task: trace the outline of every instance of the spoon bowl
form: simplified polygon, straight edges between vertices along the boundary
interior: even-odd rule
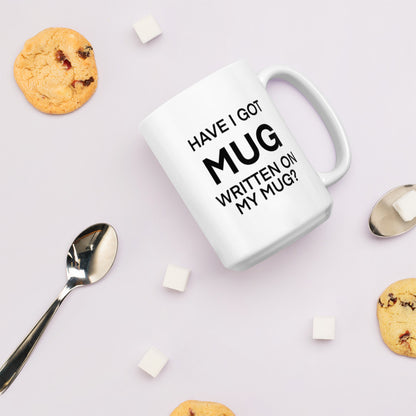
[[[113,227],[104,223],[100,223],[89,227],[77,236],[69,249],[67,256],[67,283],[54,302],[5,363],[0,369],[0,394],[7,390],[20,372],[51,319],[65,298],[74,288],[95,283],[105,276],[110,269],[116,257],[118,245],[118,241],[116,233]]]
[[[410,221],[404,221],[393,207],[393,203],[405,194],[412,190],[416,190],[416,185],[402,185],[391,190],[381,197],[374,206],[369,219],[369,228],[374,235],[385,238],[397,236],[406,232],[416,225],[416,218]]]
[[[67,255],[66,267],[68,282],[77,286],[85,285],[95,283],[105,276],[113,264],[116,255],[118,242],[115,230],[110,225],[101,223],[89,227],[77,236],[70,248]]]

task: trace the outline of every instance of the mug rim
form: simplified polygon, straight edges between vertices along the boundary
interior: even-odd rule
[[[241,65],[248,65],[245,59],[240,59],[218,69],[194,83],[179,92],[170,98],[150,112],[139,124],[139,132],[142,128],[154,115],[180,97],[199,84],[217,75],[221,72],[234,66]]]

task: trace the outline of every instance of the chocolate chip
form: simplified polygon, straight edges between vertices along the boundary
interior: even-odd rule
[[[92,77],[89,78],[89,79],[82,81],[82,82],[84,86],[89,86],[93,81],[94,83],[94,78]]]
[[[389,293],[388,295],[389,299],[388,299],[386,307],[390,307],[396,304],[397,300],[397,296],[396,298],[393,293]],[[381,307],[385,307],[385,305],[381,300],[381,298],[379,298],[378,303]]]
[[[407,342],[410,337],[410,333],[408,330],[399,336],[399,340],[400,344],[401,344],[405,342]]]
[[[89,86],[93,81],[94,83],[94,78],[92,77],[88,78],[90,79],[82,80],[74,80],[71,84],[72,87],[75,87],[75,84],[78,82],[82,83],[85,86]]]
[[[416,307],[413,302],[405,302],[401,301],[401,306],[404,307],[410,307],[413,312],[416,308]]]
[[[195,416],[195,414],[191,408],[189,410],[189,416]]]
[[[62,50],[57,50],[55,54],[56,61],[57,59],[59,62],[63,62],[66,58],[66,57]]]
[[[84,47],[84,50],[80,49],[77,52],[79,56],[83,59],[85,59],[90,56],[90,51],[94,49],[89,45]]]
[[[387,305],[389,306],[393,306],[397,301],[397,297],[394,296],[393,293],[390,293],[388,294],[389,298]]]
[[[62,50],[57,50],[55,53],[55,57],[57,61],[61,62],[66,69],[68,70],[72,67],[71,63],[66,57]]]
[[[66,58],[63,62],[63,66],[65,66],[68,71],[72,66],[69,60],[67,59]]]
[[[89,52],[85,52],[85,51],[78,50],[77,52],[79,56],[83,59],[87,59],[85,58],[89,57]]]

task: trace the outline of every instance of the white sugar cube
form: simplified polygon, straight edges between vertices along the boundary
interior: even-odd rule
[[[190,274],[190,270],[180,267],[169,264],[167,268],[164,278],[163,283],[163,287],[169,288],[175,290],[182,292],[186,289],[187,284]]]
[[[138,365],[142,370],[146,372],[153,377],[157,377],[160,372],[168,362],[168,358],[166,357],[160,352],[154,348],[150,348],[144,355]]]
[[[313,317],[313,339],[327,340],[331,340],[335,339],[335,317]]]
[[[397,200],[393,203],[393,207],[401,217],[403,221],[407,222],[413,220],[416,216],[416,190],[411,190],[402,196]]]
[[[161,29],[156,21],[152,15],[147,15],[149,16],[144,17],[135,23],[133,27],[136,32],[142,43],[146,43],[160,35],[162,33]]]

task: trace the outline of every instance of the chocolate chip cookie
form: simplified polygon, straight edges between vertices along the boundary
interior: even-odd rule
[[[22,50],[16,59],[14,66],[14,75],[17,83],[28,101],[36,108],[44,113],[55,114],[63,114],[71,112],[82,106],[95,92],[97,84],[97,71],[93,49],[90,43],[80,34],[72,29],[64,28],[49,28],[40,32],[32,38],[26,41]]]
[[[172,412],[170,416],[235,416],[233,412],[225,406],[218,403],[190,400],[182,403]]]
[[[395,353],[411,357],[416,357],[416,278],[409,278],[392,283],[382,294],[378,300],[377,313],[381,335],[386,345]]]

